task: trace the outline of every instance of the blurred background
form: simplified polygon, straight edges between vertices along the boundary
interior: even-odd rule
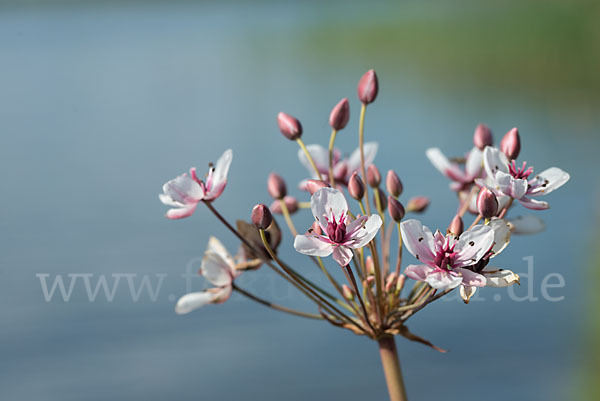
[[[0,174],[2,178],[0,268],[0,398],[7,400],[226,400],[387,399],[376,344],[320,322],[300,320],[265,308],[234,295],[227,303],[177,317],[173,311],[175,300],[186,292],[183,275],[188,265],[195,271],[210,235],[219,237],[233,253],[238,243],[203,207],[189,219],[168,222],[157,196],[163,183],[195,165],[202,171],[229,146],[235,151],[228,186],[216,205],[229,219],[248,218],[253,203],[269,202],[265,179],[272,170],[284,176],[293,195],[308,200],[294,185],[308,174],[297,161],[295,144],[283,139],[276,128],[275,115],[283,110],[297,116],[305,126],[304,142],[328,144],[328,112],[343,96],[351,99],[352,123],[338,135],[338,144],[347,154],[357,146],[357,83],[364,71],[375,67],[380,79],[380,95],[367,112],[366,137],[381,143],[376,163],[382,171],[395,168],[404,182],[403,202],[420,193],[433,201],[423,220],[428,226],[445,228],[456,210],[456,200],[447,187],[448,181],[430,165],[423,152],[434,145],[450,155],[461,155],[471,147],[473,130],[480,121],[490,125],[497,140],[514,125],[520,128],[522,157],[540,170],[556,165],[571,173],[571,182],[548,197],[552,209],[536,213],[547,221],[545,233],[516,237],[494,264],[526,274],[526,257],[534,256],[534,274],[514,292],[523,298],[530,290],[538,302],[509,300],[506,290],[483,289],[480,302],[438,302],[410,320],[409,329],[451,352],[442,354],[402,338],[396,339],[411,400],[526,400],[598,400],[600,317],[597,310],[598,250],[600,58],[600,3],[589,0],[347,2],[343,1],[201,1],[0,1]],[[136,287],[145,274],[156,288],[158,274],[166,274],[154,302],[145,290],[135,303],[124,280],[110,303],[102,293],[91,303],[80,281],[66,303],[58,293],[46,303],[38,274],[48,274],[48,282],[71,273],[101,275],[136,274]],[[239,284],[284,305],[310,310],[310,305],[264,268],[241,278]],[[324,280],[294,252],[287,234],[281,255],[314,280]],[[566,286],[547,290],[559,303],[542,299],[541,282],[549,273],[561,273]],[[306,211],[293,217],[298,227],[308,227],[312,218]],[[203,289],[203,280],[193,279],[193,290]],[[527,212],[519,206],[511,215]]]

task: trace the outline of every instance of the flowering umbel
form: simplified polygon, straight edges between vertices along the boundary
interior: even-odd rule
[[[466,304],[482,287],[506,287],[520,282],[518,273],[489,265],[505,249],[516,234],[533,234],[543,230],[546,224],[537,216],[509,216],[515,206],[521,205],[528,209],[548,209],[549,203],[536,199],[559,188],[569,180],[569,174],[554,166],[536,175],[527,163],[515,161],[526,149],[516,128],[510,130],[496,149],[490,127],[482,124],[477,125],[468,150],[458,157],[447,157],[436,147],[428,148],[426,155],[433,165],[450,180],[450,187],[458,199],[458,206],[443,221],[448,229],[432,231],[413,216],[431,209],[429,197],[421,195],[402,200],[405,190],[397,171],[402,175],[413,173],[413,166],[388,171],[384,180],[374,161],[379,144],[364,141],[365,114],[378,95],[379,85],[375,70],[370,70],[360,79],[357,90],[360,112],[358,120],[358,148],[348,156],[335,146],[336,132],[349,126],[351,100],[343,98],[329,114],[329,124],[332,129],[327,148],[318,144],[304,145],[302,124],[294,117],[282,112],[277,117],[279,132],[299,146],[298,157],[310,174],[299,186],[311,195],[287,187],[283,177],[274,172],[268,177],[265,195],[273,203],[267,208],[265,199],[255,202],[250,221],[238,220],[233,224],[217,210],[216,201],[224,191],[233,151],[227,150],[209,170],[205,178],[199,179],[195,167],[165,184],[159,200],[172,208],[166,213],[169,219],[188,217],[202,204],[240,241],[239,253],[233,258],[216,238],[211,237],[199,272],[211,286],[206,290],[192,292],[181,297],[174,308],[180,315],[209,304],[223,303],[235,292],[265,307],[300,317],[324,321],[378,342],[391,401],[407,401],[393,337],[398,335],[442,352],[446,351],[408,330],[407,320],[455,289]],[[244,271],[253,271],[263,265],[308,299],[313,310],[299,310],[276,304],[244,288],[238,277]],[[291,237],[295,251],[308,257],[309,263],[293,268],[278,246]],[[315,266],[322,273],[327,285],[306,278]],[[285,237],[277,222],[284,220],[290,235]],[[400,163],[405,150],[402,146],[394,160]],[[416,261],[406,264],[411,254]],[[250,186],[253,178],[248,176],[246,185]]]

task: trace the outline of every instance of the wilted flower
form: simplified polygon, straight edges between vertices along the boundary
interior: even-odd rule
[[[225,188],[227,183],[227,176],[232,159],[232,151],[228,148],[218,160],[216,166],[210,166],[205,182],[196,177],[196,168],[190,168],[190,177],[185,173],[168,182],[163,185],[163,194],[159,194],[159,199],[166,205],[174,207],[167,211],[166,217],[173,219],[178,219],[190,216],[196,209],[198,202],[203,201],[209,202],[215,200],[221,195]]]
[[[207,281],[215,286],[204,291],[188,293],[180,298],[175,307],[176,314],[185,314],[210,303],[221,303],[226,301],[230,297],[233,287],[233,280],[241,274],[241,270],[236,269],[236,263],[233,258],[217,238],[211,237],[209,241],[208,246],[203,258],[200,270],[200,274],[205,277]]]
[[[322,188],[311,197],[311,210],[325,235],[310,234],[296,236],[294,246],[297,251],[307,255],[324,257],[333,254],[333,258],[342,266],[347,266],[353,256],[352,249],[361,248],[368,244],[377,233],[382,223],[381,219],[378,215],[360,216],[354,221],[350,221],[348,214],[349,208],[343,194],[338,190],[330,188]]]
[[[549,204],[543,201],[539,201],[533,198],[550,193],[567,182],[570,178],[569,174],[556,167],[552,167],[545,170],[531,179],[528,178],[533,174],[533,167],[528,167],[524,161],[521,167],[517,167],[515,161],[509,162],[507,156],[497,148],[490,147],[486,147],[483,153],[483,159],[487,177],[484,181],[480,179],[476,181],[478,185],[487,187],[499,196],[507,196],[517,200],[525,207],[531,209],[540,210],[549,208]]]

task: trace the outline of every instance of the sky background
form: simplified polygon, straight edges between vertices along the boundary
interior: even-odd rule
[[[534,273],[514,293],[523,297],[531,287],[536,302],[510,300],[506,290],[484,289],[481,301],[465,306],[459,301],[437,302],[409,321],[410,330],[451,351],[444,355],[402,338],[396,339],[411,400],[597,399],[586,377],[598,374],[597,311],[594,304],[600,185],[598,178],[600,82],[600,7],[593,1],[509,1],[491,5],[476,1],[388,2],[54,2],[0,2],[0,175],[2,179],[0,269],[0,399],[15,400],[198,400],[243,398],[249,400],[386,399],[387,394],[375,343],[320,322],[307,321],[272,311],[234,295],[227,303],[177,317],[173,311],[175,299],[184,294],[186,265],[196,271],[210,235],[216,235],[233,253],[239,244],[206,210],[201,208],[189,219],[168,222],[157,196],[164,182],[196,165],[201,171],[229,147],[235,152],[228,187],[215,206],[229,219],[248,218],[253,204],[267,201],[266,176],[274,170],[286,179],[291,193],[303,201],[309,199],[294,186],[308,174],[297,160],[297,146],[280,136],[274,118],[283,109],[303,121],[305,143],[328,144],[328,112],[343,96],[351,99],[351,123],[338,136],[337,145],[347,154],[357,146],[357,81],[366,70],[376,68],[380,81],[379,97],[367,112],[366,139],[380,142],[376,163],[381,170],[396,169],[405,186],[401,201],[418,194],[433,200],[422,221],[430,227],[445,228],[456,210],[456,199],[423,153],[434,145],[450,155],[462,155],[471,148],[473,128],[482,121],[491,127],[497,140],[514,125],[520,128],[523,156],[538,171],[557,165],[572,174],[569,183],[548,197],[552,209],[536,213],[546,221],[547,230],[535,236],[517,236],[494,264],[526,274],[525,257],[534,256]],[[125,274],[149,275],[155,284],[157,274],[167,274],[154,303],[145,291],[135,303],[123,281],[111,303],[101,295],[92,303],[79,283],[67,303],[57,295],[46,303],[37,274],[54,276],[75,273],[100,275]],[[309,310],[311,305],[264,268],[241,277],[240,284],[279,303]],[[287,232],[280,252],[295,268],[324,283],[313,266],[294,252]],[[566,287],[549,290],[563,302],[543,301],[540,288],[545,275],[561,273]],[[313,218],[305,211],[294,216],[297,227],[308,227]],[[191,281],[195,291],[204,287],[201,277]],[[528,213],[519,206],[510,214]]]

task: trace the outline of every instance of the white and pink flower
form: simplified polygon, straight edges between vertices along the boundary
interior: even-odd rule
[[[342,159],[342,154],[340,150],[335,148],[333,154],[333,172],[336,183],[346,185],[351,175],[356,171],[360,171],[360,149],[355,149],[348,159]],[[307,149],[319,171],[324,181],[329,182],[329,150],[317,144],[307,145]],[[365,167],[367,167],[374,161],[379,145],[375,142],[369,142],[364,144]],[[310,174],[312,179],[319,179],[311,164],[303,151],[299,149],[298,156],[300,161]],[[305,190],[307,180],[302,180],[299,185],[300,189]]]
[[[186,314],[196,309],[211,303],[222,303],[229,299],[233,289],[233,280],[241,274],[241,270],[236,269],[236,264],[233,258],[217,238],[211,237],[209,240],[208,246],[203,258],[200,270],[200,274],[206,278],[206,280],[215,286],[204,291],[190,293],[183,296],[179,299],[175,307],[176,314]]]
[[[531,209],[538,210],[549,209],[549,203],[535,199],[534,198],[539,196],[546,195],[565,184],[570,179],[570,175],[559,168],[553,167],[547,169],[532,178],[528,178],[533,174],[533,167],[529,166],[524,161],[519,168],[514,160],[509,163],[508,159],[505,154],[496,148],[490,147],[485,147],[483,154],[483,161],[487,176],[486,180],[477,179],[476,183],[481,186],[485,186],[496,193],[497,196],[505,196],[517,200],[525,207]]]
[[[196,174],[196,168],[191,168],[189,176],[185,173],[168,182],[163,185],[163,193],[159,194],[159,198],[164,204],[173,208],[167,211],[166,217],[170,219],[178,219],[187,217],[193,214],[199,202],[204,201],[210,202],[218,198],[223,192],[227,183],[227,176],[232,159],[232,151],[228,148],[218,160],[215,166],[210,166],[205,182],[199,179]]]
[[[343,267],[349,264],[353,256],[352,249],[358,249],[364,247],[374,238],[382,224],[380,216],[375,214],[370,216],[359,216],[352,222],[348,214],[349,210],[345,197],[339,190],[325,187],[319,190],[311,197],[311,210],[322,231],[322,236],[315,233],[296,236],[294,246],[297,251],[306,255],[324,257],[333,254],[333,258]]]
[[[518,276],[508,270],[486,270],[485,268],[490,258],[501,252],[508,244],[510,237],[510,229],[505,221],[498,219],[492,220],[489,225],[478,225],[464,232],[458,237],[452,234],[443,235],[439,230],[434,234],[417,220],[412,219],[401,223],[401,233],[404,244],[410,253],[423,263],[419,265],[409,265],[405,270],[406,276],[415,280],[425,282],[435,289],[444,291],[452,289],[460,285],[463,298],[467,302],[474,293],[477,287],[492,286],[506,286],[518,281]]]
[[[426,150],[426,155],[435,168],[451,180],[450,188],[455,191],[459,191],[467,189],[472,184],[476,178],[480,178],[483,170],[482,159],[482,151],[475,147],[467,154],[464,170],[458,163],[452,162],[443,154],[439,148],[430,148]]]

